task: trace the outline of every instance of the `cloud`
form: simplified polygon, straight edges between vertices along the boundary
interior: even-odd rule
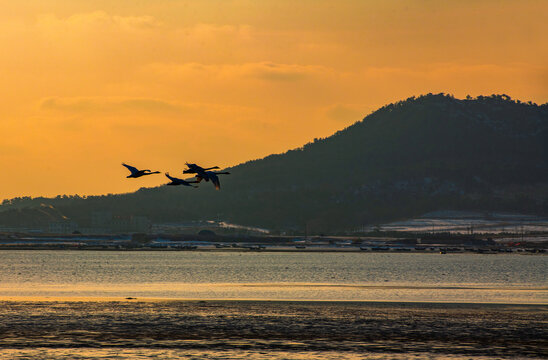
[[[539,79],[543,71],[543,67],[520,63],[495,64],[489,63],[468,64],[464,63],[432,63],[418,66],[400,67],[367,67],[346,78],[352,77],[356,83],[361,85],[359,89],[345,88],[343,92],[347,94],[359,94],[363,99],[352,98],[348,100],[355,102],[364,101],[363,96],[367,96],[367,102],[379,105],[414,95],[429,93],[444,92],[463,97],[469,94],[473,96],[505,92],[516,98],[523,98],[523,94],[542,93],[542,85]]]
[[[150,118],[156,123],[164,119],[183,118],[189,120],[197,120],[211,122],[221,122],[227,117],[244,120],[252,118],[257,115],[257,109],[250,107],[209,103],[184,103],[148,98],[127,98],[105,97],[50,97],[42,100],[39,106],[41,111],[58,112],[69,116],[90,117],[115,117],[120,120],[114,123],[126,123],[118,118],[124,117],[139,118]]]
[[[25,148],[23,146],[13,145],[15,144],[0,143],[0,153],[1,153],[3,157],[9,156],[20,155],[25,152]]]
[[[437,79],[445,77],[460,77],[464,76],[481,77],[501,77],[513,76],[521,74],[530,74],[534,72],[538,72],[541,68],[527,64],[488,64],[490,63],[476,64],[448,63],[433,63],[420,66],[398,67],[366,67],[362,73],[365,77],[374,78],[379,78],[395,76],[402,76],[408,78],[418,78]]]
[[[63,36],[68,35],[76,31],[102,31],[116,29],[120,31],[134,31],[152,29],[161,27],[162,23],[152,16],[122,16],[112,15],[102,11],[95,11],[97,12],[75,14],[64,18],[60,18],[53,14],[42,14],[37,17],[37,27],[46,34],[51,34],[56,33]]]
[[[176,104],[161,100],[146,98],[105,98],[79,97],[65,98],[52,97],[41,100],[40,109],[73,113],[86,114],[119,113],[135,112],[153,114],[175,114],[183,112],[184,108]]]
[[[149,64],[142,68],[143,72],[149,72],[159,76],[188,78],[190,77],[213,78],[229,79],[234,78],[253,79],[271,82],[294,82],[313,78],[323,74],[331,74],[333,70],[324,66],[314,65],[309,65],[287,64],[268,62],[251,62],[253,63],[231,64],[209,64],[193,63],[171,64],[161,63]]]
[[[212,40],[217,41],[221,38],[225,38],[245,40],[249,40],[253,37],[254,28],[248,25],[243,24],[239,25],[228,25],[206,24],[195,24],[195,25],[183,28],[179,30],[180,34],[191,40],[200,40],[198,41]]]
[[[327,71],[325,67],[310,65],[280,64],[268,62],[262,62],[260,63],[245,64],[241,67],[243,71],[251,76],[262,80],[271,81],[290,81],[290,82],[303,80],[309,78]]]

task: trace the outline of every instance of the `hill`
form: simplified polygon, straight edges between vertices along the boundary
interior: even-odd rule
[[[445,209],[491,211],[510,211],[537,214],[548,214],[548,104],[540,105],[515,101],[504,95],[462,99],[443,94],[428,94],[382,107],[355,124],[324,139],[316,139],[300,148],[244,163],[228,169],[233,174],[222,178],[223,190],[216,192],[209,183],[197,189],[162,187],[145,189],[129,194],[87,197],[60,197],[53,199],[16,199],[4,202],[0,209],[0,225],[15,207],[44,203],[54,206],[67,216],[81,223],[89,222],[91,211],[107,209],[119,215],[143,215],[155,222],[183,221],[197,219],[220,219],[237,223],[279,229],[302,230],[306,224],[311,232],[320,233],[413,216],[432,211]]]

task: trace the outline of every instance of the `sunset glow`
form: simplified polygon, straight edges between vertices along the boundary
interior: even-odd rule
[[[134,191],[143,186],[155,186],[166,182],[162,175],[126,180],[127,170],[120,165],[123,161],[138,167],[180,175],[185,161],[225,167],[293,148],[346,127],[386,104],[419,94],[445,92],[459,97],[504,93],[523,101],[548,102],[548,1],[433,1],[305,0],[301,1],[207,0],[194,1],[174,0],[117,1],[95,0],[30,0],[25,2],[0,0],[0,74],[2,81],[0,93],[0,167],[3,173],[0,189],[0,200],[18,196],[54,196],[58,194],[102,194]]]

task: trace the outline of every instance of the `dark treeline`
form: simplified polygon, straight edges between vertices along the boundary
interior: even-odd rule
[[[316,139],[300,148],[244,163],[229,169],[232,175],[224,177],[221,191],[215,191],[211,185],[202,183],[199,189],[161,187],[144,189],[128,194],[85,197],[63,196],[55,198],[19,198],[6,201],[0,208],[0,225],[10,221],[21,208],[36,206],[41,203],[52,205],[63,214],[85,225],[94,210],[108,210],[121,215],[145,215],[155,222],[168,222],[207,219],[220,219],[238,223],[280,229],[303,230],[306,224],[312,233],[329,232],[361,225],[418,215],[430,211],[445,209],[508,211],[539,214],[548,214],[548,104],[540,105],[511,100],[507,95],[481,96],[477,98],[458,99],[446,94],[429,94],[385,106],[355,124],[324,139]]]

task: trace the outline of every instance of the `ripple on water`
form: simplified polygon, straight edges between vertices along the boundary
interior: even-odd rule
[[[176,299],[240,299],[420,301],[527,303],[548,303],[548,256],[523,256],[512,254],[486,255],[454,254],[442,256],[434,254],[318,253],[271,253],[171,252],[31,251],[0,251],[0,293],[4,297],[14,296],[171,298]]]
[[[199,357],[223,358],[222,354],[229,353],[232,359],[246,353],[251,358],[264,358],[264,352],[273,358],[293,358],[283,355],[287,353],[294,358],[333,358],[333,354],[347,358],[370,353],[379,358],[395,354],[420,354],[437,357],[500,357],[541,356],[548,346],[548,311],[546,306],[484,305],[476,304],[424,304],[392,303],[217,301],[213,302],[163,301],[136,302],[130,301],[108,302],[0,302],[0,354],[5,358],[62,358],[68,349],[82,358],[102,358],[125,352],[131,358],[161,356],[172,353],[181,355],[194,354]]]

